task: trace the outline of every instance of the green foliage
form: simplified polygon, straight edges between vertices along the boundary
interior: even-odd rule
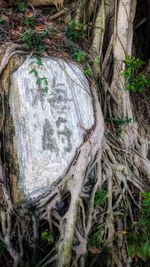
[[[74,60],[76,60],[78,62],[82,63],[86,62],[87,58],[87,54],[82,50],[80,49],[78,49],[74,51],[73,56]]]
[[[43,64],[41,57],[35,57],[35,59],[33,63],[37,64],[38,66],[42,66]],[[32,63],[32,62],[31,61],[31,63]]]
[[[24,24],[28,27],[34,27],[35,25],[35,17],[33,16],[30,17],[25,15],[24,20]]]
[[[98,228],[91,237],[89,241],[89,247],[96,248],[101,248],[99,247],[103,246],[103,240],[104,230],[103,230],[100,228]]]
[[[143,198],[142,205],[142,215],[140,220],[140,224],[144,226],[147,225],[148,221],[150,221],[150,192],[145,192],[141,194]]]
[[[0,23],[1,25],[4,21],[3,17],[1,15],[0,17]]]
[[[41,233],[41,240],[46,241],[50,244],[54,243],[54,237],[53,233],[48,231],[45,231]]]
[[[84,38],[85,36],[86,38],[86,25],[79,23],[76,22],[72,20],[70,21],[69,22],[67,26],[66,33],[66,35],[67,37],[74,41],[77,41]]]
[[[18,9],[20,12],[24,12],[26,7],[27,1],[17,1],[17,5]]]
[[[30,70],[29,73],[30,74],[34,74],[35,77],[39,76],[38,75],[38,71],[34,68]]]
[[[37,85],[40,87],[42,86],[42,81],[44,81],[44,90],[47,94],[48,90],[48,79],[44,77],[39,77],[38,79],[37,77],[36,84]]]
[[[100,58],[99,57],[95,57],[94,61],[94,65],[99,65],[100,63]]]
[[[37,51],[42,51],[46,49],[47,48],[43,42],[43,38],[45,38],[46,37],[48,33],[47,31],[40,33],[39,33],[32,29],[29,29],[23,33],[23,37],[22,39],[29,49],[33,49]]]
[[[35,57],[33,61],[29,64],[31,68],[31,71],[30,69],[29,74],[33,74],[35,76],[36,80],[36,84],[40,90],[41,88],[42,90],[42,84],[43,86],[44,92],[47,93],[48,91],[48,79],[45,77],[39,77],[39,75],[38,68],[44,65],[43,64],[43,63],[41,58],[39,57]]]
[[[99,254],[101,257],[100,261],[103,260],[104,260],[104,263],[106,263],[106,258],[110,257],[111,252],[112,252],[110,247],[108,247],[106,243],[104,241],[104,236],[105,230],[104,232],[104,227],[100,226],[102,227],[97,228],[91,236],[88,243],[88,250],[93,253],[91,254],[97,254],[95,255]]]
[[[132,123],[132,118],[124,117],[120,118],[107,118],[106,121],[111,122],[112,122],[115,127],[116,132],[119,137],[121,137],[125,131],[125,127],[131,123]]]
[[[122,126],[126,126],[133,121],[131,120],[133,119],[126,117],[121,117],[123,118],[113,119],[114,124],[119,127]]]
[[[96,191],[94,202],[94,207],[97,208],[104,204],[108,196],[108,192],[104,190],[102,190],[97,192]]]
[[[93,71],[91,67],[87,67],[84,71],[84,74],[89,77],[92,77],[93,75]]]
[[[141,259],[145,261],[146,260],[150,257],[150,212],[150,192],[144,192],[146,193],[142,193],[142,204],[141,215],[139,221],[134,223],[130,229],[129,230],[127,235],[128,245],[128,252],[129,256],[134,257],[136,256]]]
[[[147,88],[150,86],[150,79],[147,79],[145,75],[142,73],[138,73],[140,72],[140,68],[144,65],[144,61],[143,61],[139,59],[134,57],[128,56],[124,62],[126,66],[126,70],[124,71],[122,71],[122,76],[126,78],[126,90],[133,91],[133,92],[137,92],[141,93],[142,92]]]

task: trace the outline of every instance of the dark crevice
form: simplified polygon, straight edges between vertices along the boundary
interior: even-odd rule
[[[133,54],[134,52],[135,56],[144,60],[148,60],[150,57],[150,1],[148,0],[144,0],[146,1],[138,1],[137,6],[136,14],[134,24],[134,48]]]

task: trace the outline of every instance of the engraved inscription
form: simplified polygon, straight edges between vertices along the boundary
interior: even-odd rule
[[[67,126],[67,120],[61,117],[59,117],[56,123],[56,124],[59,129],[57,132],[58,135],[60,139],[63,144],[63,148],[65,152],[71,152],[72,147],[71,140],[72,132]]]
[[[70,62],[67,62],[61,59],[49,58],[42,58],[43,64],[39,70],[39,77],[47,77],[49,87],[47,93],[37,87],[35,75],[29,75],[29,68],[32,58],[27,58],[21,67],[11,75],[10,102],[10,108],[15,128],[15,135],[17,146],[17,152],[19,165],[18,186],[24,194],[26,198],[34,199],[38,196],[42,195],[45,190],[49,190],[61,177],[64,177],[75,155],[77,148],[79,148],[84,140],[85,130],[91,129],[94,124],[94,116],[91,96],[88,82],[82,70],[76,65]]]
[[[54,95],[53,97],[48,99],[48,103],[49,102],[52,114],[55,114],[56,111],[61,114],[64,113],[62,114],[67,114],[68,111],[69,113],[69,109],[70,109],[68,105],[67,104],[68,102],[72,102],[73,100],[72,98],[68,98],[67,95],[67,94],[66,90],[62,89],[58,89],[58,88],[54,90]]]
[[[53,137],[54,135],[54,131],[49,121],[47,120],[49,119],[45,119],[45,122],[43,126],[43,139],[42,137],[43,143],[43,150],[51,150],[49,151],[54,152],[58,153],[58,150],[55,138]]]

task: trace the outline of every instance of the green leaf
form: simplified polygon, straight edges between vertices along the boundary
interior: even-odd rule
[[[69,20],[66,31],[66,36],[71,39],[75,41],[82,39],[85,37],[86,37],[86,27],[87,29],[86,25],[79,23],[76,22],[72,20],[70,22]]]
[[[47,241],[49,243],[53,243],[54,241],[54,237],[52,232],[45,231],[41,233],[41,238],[43,241]]]
[[[46,77],[45,80],[44,79],[45,82],[46,87],[48,84],[48,79]]]
[[[103,229],[97,228],[99,229],[95,229],[97,230],[91,235],[89,242],[89,246],[94,248],[98,248],[102,246],[103,242],[103,236],[104,232]]]
[[[39,64],[37,65],[42,66],[43,65],[42,60],[40,57],[36,57],[36,61],[37,59],[36,64]]]
[[[87,55],[83,50],[79,49],[78,49],[74,51],[73,58],[77,61],[82,63],[86,61],[87,59]]]
[[[40,85],[41,83],[42,78],[38,78],[36,81],[36,85]]]
[[[24,24],[28,27],[34,27],[35,25],[35,19],[32,15],[32,17],[29,17],[25,15],[24,20]]]
[[[146,63],[145,62],[139,59],[132,56],[128,56],[124,61],[124,62],[126,66],[126,70],[122,71],[121,72],[121,76],[125,77],[126,79],[126,85],[125,89],[131,91],[140,93],[144,91],[150,84],[149,78],[148,80],[145,75],[142,73],[139,74],[142,65]]]
[[[47,87],[44,88],[44,89],[47,94],[49,88]]]
[[[129,245],[128,248],[128,254],[130,257],[134,257],[136,254],[136,247],[133,245]]]
[[[1,15],[0,17],[0,23],[3,23],[4,21],[3,17]]]
[[[43,77],[39,77],[36,81],[36,84],[39,85],[40,85],[43,80],[46,86],[47,84],[48,86],[48,82],[47,78]]]
[[[32,69],[29,73],[30,74],[34,74],[37,78],[38,74],[38,71],[36,69]]]
[[[91,77],[93,75],[93,71],[91,67],[87,67],[89,68],[86,68],[84,72],[86,76]]]
[[[104,205],[105,200],[106,201],[108,194],[108,192],[104,190],[103,190],[96,192],[95,196],[94,203],[95,208],[97,208],[101,206],[103,203]]]
[[[20,12],[24,12],[26,7],[26,3],[22,1],[18,3],[18,9]]]
[[[141,255],[145,258],[149,257],[150,255],[150,243],[145,243],[144,245],[143,243],[140,249]]]

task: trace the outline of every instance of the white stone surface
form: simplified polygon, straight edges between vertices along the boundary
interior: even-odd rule
[[[70,62],[66,62],[62,59],[50,58],[42,58],[42,65],[40,66],[36,63],[37,59],[27,58],[21,67],[11,75],[11,83],[9,103],[15,129],[15,135],[14,142],[16,142],[19,165],[19,181],[18,186],[24,193],[26,198],[33,198],[39,196],[65,174],[73,159],[77,149],[82,144],[84,136],[85,130],[90,129],[94,123],[94,118],[92,100],[88,82],[81,69],[76,65]],[[48,83],[48,92],[45,92],[45,81],[41,79],[41,85],[36,84],[38,78],[45,78]],[[37,71],[37,77],[32,73],[28,73],[33,69]]]

